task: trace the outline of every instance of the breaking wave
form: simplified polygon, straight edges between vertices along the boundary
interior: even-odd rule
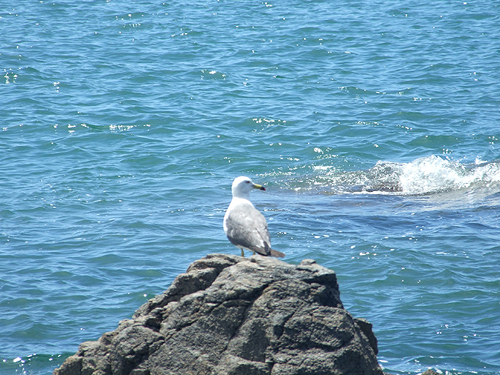
[[[447,192],[482,189],[491,189],[500,191],[500,161],[486,162],[477,161],[471,164],[463,164],[459,162],[437,156],[430,156],[417,159],[409,163],[379,162],[371,169],[359,171],[340,171],[334,168],[315,167],[319,173],[312,178],[308,178],[298,181],[294,178],[295,182],[291,184],[296,191],[315,191],[326,194],[359,193],[371,193],[405,195],[411,196],[428,195]]]

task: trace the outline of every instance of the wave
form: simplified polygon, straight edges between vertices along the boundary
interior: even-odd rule
[[[466,191],[484,189],[500,192],[500,161],[484,162],[478,160],[470,165],[437,156],[429,156],[420,158],[408,163],[384,162],[380,161],[373,167],[367,170],[355,171],[340,171],[333,167],[318,166],[312,167],[315,171],[314,176],[299,181],[293,177],[294,182],[290,181],[290,187],[297,191],[313,191],[326,194],[372,193],[417,196],[457,191]]]
[[[399,180],[399,184],[401,193],[407,195],[424,195],[452,191],[496,187],[500,187],[500,162],[482,162],[478,160],[473,164],[465,165],[459,162],[434,156],[424,158],[415,160],[414,162],[402,165]]]

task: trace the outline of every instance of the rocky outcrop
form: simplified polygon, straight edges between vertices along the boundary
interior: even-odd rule
[[[335,273],[307,259],[298,265],[291,265],[276,259],[258,256],[244,258],[237,256],[213,254],[192,263],[186,273],[179,275],[164,293],[152,299],[137,310],[132,319],[121,321],[116,331],[105,333],[98,341],[82,343],[76,354],[68,358],[61,367],[54,371],[55,375],[125,374],[130,375],[189,374],[233,374],[243,375],[316,374],[383,375],[376,358],[377,342],[368,321],[353,318],[342,306]]]

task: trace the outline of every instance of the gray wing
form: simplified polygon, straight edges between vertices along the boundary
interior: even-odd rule
[[[251,250],[263,255],[270,255],[270,236],[268,231],[267,222],[264,216],[257,210],[253,207],[249,206],[243,206],[241,207],[236,207],[231,210],[226,221],[227,231],[227,236],[231,243],[236,246],[240,246]]]

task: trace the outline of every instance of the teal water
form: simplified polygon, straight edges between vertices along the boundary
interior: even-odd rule
[[[223,235],[222,218],[231,198],[231,179],[244,174],[267,186],[267,192],[253,192],[254,203],[267,216],[274,247],[286,253],[285,260],[293,264],[309,257],[337,272],[343,304],[354,315],[372,321],[379,344],[379,361],[386,371],[396,374],[416,374],[432,367],[448,374],[500,374],[500,126],[500,1],[290,1],[206,2],[44,1],[0,2],[0,374],[49,374],[84,341],[97,339],[153,296],[162,292],[191,262],[212,252],[239,254]]]

